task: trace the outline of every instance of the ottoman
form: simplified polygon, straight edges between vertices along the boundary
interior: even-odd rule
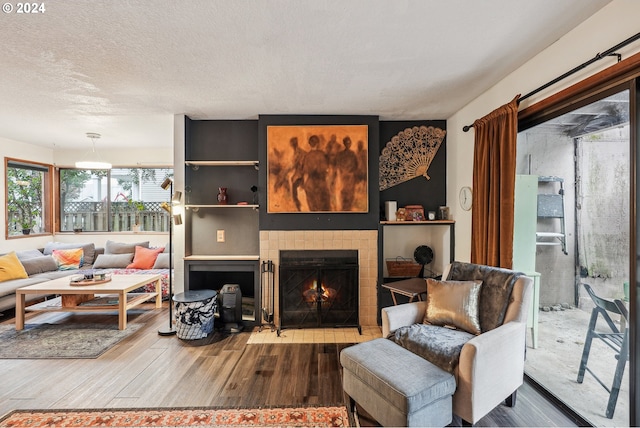
[[[356,402],[383,426],[447,426],[452,420],[452,396],[456,388],[454,376],[413,353],[387,339],[380,338],[348,347],[341,351],[340,360],[343,370],[343,389],[352,402]]]
[[[217,306],[217,292],[214,290],[191,290],[175,295],[173,299],[175,303],[176,329],[177,338],[190,340],[203,338],[208,336],[213,331],[214,321],[214,316]]]

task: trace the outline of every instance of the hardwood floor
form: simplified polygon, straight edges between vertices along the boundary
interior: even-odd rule
[[[246,332],[232,335],[216,332],[206,339],[191,341],[159,336],[156,331],[167,323],[168,314],[165,309],[161,311],[147,310],[131,310],[128,323],[143,323],[144,327],[96,359],[20,360],[0,359],[0,415],[14,409],[194,407],[205,406],[235,407],[322,404],[344,404],[339,353],[347,344],[246,344],[250,333]],[[552,406],[526,383],[519,391],[517,404],[513,409],[501,405],[475,426],[577,426]],[[52,314],[27,315],[27,323],[42,322],[117,322],[117,317],[101,314]],[[360,421],[363,426],[377,425],[360,409]],[[12,324],[15,320],[5,316],[1,322]]]

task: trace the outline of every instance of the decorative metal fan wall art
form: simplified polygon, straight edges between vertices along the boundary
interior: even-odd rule
[[[428,172],[429,167],[439,148],[447,132],[439,128],[422,126],[416,126],[411,128],[407,128],[396,135],[386,144],[379,158],[379,187],[380,191],[387,189],[420,176],[430,179]]]

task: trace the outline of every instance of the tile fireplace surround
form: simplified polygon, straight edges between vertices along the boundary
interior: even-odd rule
[[[344,231],[260,231],[260,261],[272,260],[275,265],[275,321],[279,324],[278,303],[279,276],[278,272],[280,264],[279,256],[280,250],[320,250],[345,249],[358,251],[360,296],[359,305],[359,321],[362,326],[377,326],[377,299],[376,286],[378,270],[378,230],[346,230]]]

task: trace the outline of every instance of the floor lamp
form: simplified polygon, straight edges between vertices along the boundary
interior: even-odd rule
[[[176,331],[174,327],[173,312],[173,254],[174,250],[173,245],[173,224],[178,225],[182,224],[182,219],[180,213],[173,215],[173,205],[179,203],[181,198],[181,192],[179,191],[173,192],[173,178],[167,177],[160,186],[165,190],[169,189],[171,201],[170,203],[163,202],[160,207],[170,214],[169,225],[169,323],[168,328],[161,328],[158,330],[158,334],[164,336],[168,336],[176,334]]]

